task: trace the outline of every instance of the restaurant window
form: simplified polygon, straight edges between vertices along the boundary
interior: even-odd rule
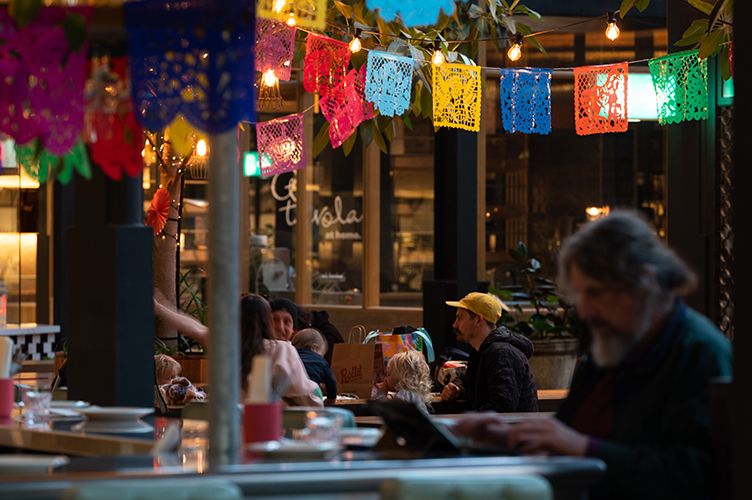
[[[39,183],[28,176],[23,168],[17,165],[13,140],[5,140],[0,142],[2,161],[2,172],[0,172],[0,295],[5,295],[4,304],[0,302],[0,309],[5,309],[3,319],[8,323],[32,323],[36,321],[37,238],[38,234],[37,209],[37,199]]]
[[[665,237],[666,218],[665,167],[665,131],[652,117],[631,120],[625,133],[579,136],[575,133],[573,98],[574,89],[572,72],[554,71],[551,86],[552,129],[549,135],[509,133],[504,130],[499,111],[499,76],[487,76],[484,100],[486,108],[486,186],[485,235],[486,279],[494,286],[521,284],[522,277],[508,252],[520,242],[525,243],[531,256],[539,260],[547,277],[554,277],[556,256],[565,239],[588,219],[586,208],[609,209],[630,208],[639,210],[652,221],[659,235]],[[653,29],[626,33],[613,42],[604,39],[602,31],[587,33],[555,33],[537,37],[548,53],[548,58],[532,48],[523,51],[523,57],[513,67],[569,67],[659,57],[667,52],[666,29]],[[503,54],[489,51],[487,66],[507,68],[510,64]],[[641,85],[649,77],[646,67],[630,66],[630,78]],[[630,79],[630,101],[638,98],[637,90],[633,93]]]
[[[380,306],[422,307],[422,280],[433,280],[434,218],[434,129],[431,121],[423,118],[411,117],[413,128],[409,129],[401,120],[395,119],[395,135],[390,147],[390,155],[381,155],[387,160],[381,162],[380,271]]]

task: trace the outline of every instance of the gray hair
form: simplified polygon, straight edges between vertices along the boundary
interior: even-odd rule
[[[649,291],[652,281],[648,269],[654,270],[656,279],[663,295],[667,295],[671,292],[683,295],[694,290],[697,280],[695,273],[655,235],[650,225],[634,211],[619,210],[606,217],[587,224],[568,239],[563,246],[558,261],[558,282],[568,289],[571,267],[574,263],[588,277],[610,285],[622,285],[632,292]]]

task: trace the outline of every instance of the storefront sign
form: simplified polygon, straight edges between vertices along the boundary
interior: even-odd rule
[[[344,215],[342,196],[334,196],[332,210],[327,204],[320,208],[314,208],[312,219],[313,224],[323,229],[327,229],[336,224],[343,226],[358,224],[363,221],[363,214],[359,215],[355,209],[350,210]],[[277,210],[285,215],[285,221],[288,227],[296,226],[296,219],[292,212],[297,206],[296,190],[297,180],[295,176],[291,177],[285,186],[277,186],[279,174],[272,177],[271,193],[275,200],[285,203]],[[358,232],[344,232],[334,230],[323,233],[324,240],[336,240],[357,241],[362,240],[362,235]]]

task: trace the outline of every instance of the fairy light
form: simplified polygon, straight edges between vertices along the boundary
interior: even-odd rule
[[[606,37],[613,41],[614,40],[619,37],[620,31],[617,25],[615,16],[615,12],[608,12],[607,17],[608,17],[607,24],[607,28],[605,32]]]
[[[275,0],[274,5],[274,10],[277,14],[281,13],[286,4],[286,0]]]
[[[294,19],[294,14],[291,12],[289,17],[287,21],[288,26],[295,26],[296,22],[295,17]]]
[[[349,45],[349,47],[352,53],[356,53],[360,51],[362,47],[361,36],[361,29],[356,28],[356,32],[354,36]]]
[[[277,81],[277,78],[275,74],[273,69],[269,69],[264,73],[263,78],[263,82],[265,86],[270,87],[274,87]]]
[[[516,61],[520,59],[521,56],[522,44],[523,39],[521,34],[517,33],[515,40],[510,48],[507,53],[508,58],[512,61]]]
[[[206,156],[207,152],[207,148],[206,143],[204,139],[200,139],[197,144],[196,147],[196,154],[201,157]]]
[[[436,41],[434,43],[434,50],[432,58],[432,63],[437,66],[443,64],[446,60],[444,55],[441,49],[440,42]]]

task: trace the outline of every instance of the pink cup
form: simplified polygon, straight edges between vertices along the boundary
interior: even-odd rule
[[[12,413],[15,394],[14,380],[12,379],[0,379],[0,418],[9,417]]]
[[[271,441],[279,441],[281,434],[281,402],[267,404],[247,403],[244,406],[244,440],[246,444],[249,443]]]

